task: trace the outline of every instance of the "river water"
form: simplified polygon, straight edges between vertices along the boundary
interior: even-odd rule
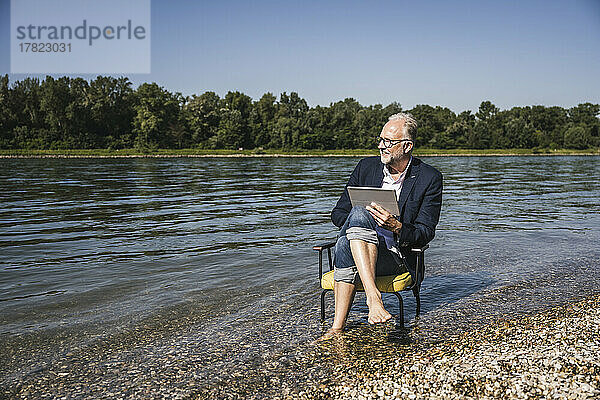
[[[333,238],[336,231],[328,216],[358,158],[329,157],[325,158],[160,158],[106,159],[1,159],[0,167],[0,396],[74,396],[174,397],[211,393],[226,398],[221,389],[232,383],[246,386],[242,393],[249,396],[283,387],[302,386],[301,381],[323,381],[332,360],[326,348],[309,361],[299,359],[314,350],[312,343],[327,326],[319,323],[317,257],[311,246]],[[434,342],[491,321],[543,310],[599,292],[600,248],[600,156],[532,157],[435,157],[423,159],[444,173],[443,210],[436,236],[426,254],[426,276],[422,289],[422,317],[415,321],[413,296],[404,296],[408,330],[396,336],[397,328],[372,328],[367,325],[364,297],[358,296],[349,319],[349,337],[355,336],[354,351],[360,353],[366,338],[385,347]],[[392,314],[399,312],[394,297],[383,298]],[[332,297],[328,297],[328,324],[332,313]]]

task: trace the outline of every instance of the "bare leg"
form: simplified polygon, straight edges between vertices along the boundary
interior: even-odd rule
[[[318,340],[327,340],[341,333],[342,332],[355,295],[355,285],[350,283],[334,281],[334,290],[335,312],[334,321],[332,327]]]
[[[331,329],[334,330],[341,331],[344,326],[354,298],[355,292],[355,286],[356,285],[344,282],[334,282],[335,311],[334,321]]]
[[[364,288],[367,299],[367,303],[369,310],[368,322],[372,324],[385,322],[392,318],[391,314],[384,308],[381,294],[375,284],[375,269],[377,258],[377,245],[358,239],[350,240],[350,248]]]

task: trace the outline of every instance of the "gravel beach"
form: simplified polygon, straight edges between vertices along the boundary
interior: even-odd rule
[[[164,355],[151,346],[153,356],[141,354],[148,345],[136,341],[127,347],[127,340],[118,340],[122,348],[88,349],[79,356],[67,356],[38,372],[30,371],[24,375],[13,372],[1,378],[0,398],[21,399],[52,398],[96,398],[265,399],[371,399],[375,398],[438,399],[583,399],[600,398],[600,295],[533,315],[497,321],[436,342],[413,341],[413,333],[397,331],[392,325],[369,327],[363,324],[355,325],[339,338],[290,350],[269,361],[240,365],[236,374],[224,376],[211,384],[201,377],[208,355],[174,342],[165,346],[171,351]],[[151,337],[142,333],[144,343]]]
[[[419,351],[410,351],[395,359],[391,357],[374,361],[366,361],[364,365],[338,365],[333,372],[334,376],[343,377],[336,385],[322,385],[317,392],[301,394],[307,398],[370,399],[374,398],[441,399],[581,399],[600,398],[600,296],[595,296],[571,305],[555,308],[539,314],[494,323],[486,327],[469,332]]]

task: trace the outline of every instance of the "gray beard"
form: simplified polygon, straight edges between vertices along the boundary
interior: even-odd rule
[[[409,155],[409,153],[405,153],[395,154],[391,153],[390,155],[389,162],[383,162],[383,159],[381,160],[384,165],[390,165],[400,161],[405,158]]]

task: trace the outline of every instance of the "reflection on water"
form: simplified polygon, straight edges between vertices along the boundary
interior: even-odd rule
[[[405,316],[411,319],[408,331],[398,331],[393,324],[375,328],[367,326],[364,296],[357,296],[342,349],[310,345],[324,328],[318,321],[318,292],[316,255],[310,247],[336,235],[328,215],[358,158],[151,159],[74,159],[0,160],[0,370],[4,385],[40,380],[62,359],[73,377],[102,374],[88,359],[99,360],[113,372],[101,376],[105,384],[116,390],[127,383],[132,365],[144,365],[143,377],[153,370],[172,386],[141,380],[137,387],[148,385],[154,394],[177,386],[184,392],[192,387],[219,391],[219,382],[241,381],[250,392],[260,386],[280,387],[288,382],[323,380],[329,368],[351,353],[356,361],[363,355],[374,357],[436,341],[494,319],[539,310],[597,292],[600,228],[600,156],[586,157],[473,157],[425,159],[444,173],[444,203],[438,233],[426,255],[427,269],[422,292],[422,317],[415,322],[413,296],[405,296]],[[385,297],[391,313],[398,313],[395,297]],[[328,316],[333,314],[331,295],[328,299]],[[174,363],[180,372],[171,376]],[[91,384],[89,394],[99,394]]]

